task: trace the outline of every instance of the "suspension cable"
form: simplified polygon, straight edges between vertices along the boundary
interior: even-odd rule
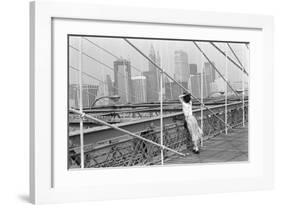
[[[240,60],[233,49],[229,43],[227,43],[227,45],[232,53],[235,57],[238,62],[242,68],[243,73],[245,70],[245,68]]]
[[[120,58],[111,52],[107,49],[106,49],[103,47],[95,43],[87,38],[84,37],[85,41],[86,40],[93,45],[107,53],[113,57],[118,60],[120,60]],[[143,72],[137,68],[135,66],[131,65],[132,68],[138,72],[142,74]]]
[[[193,98],[201,104],[201,106],[205,108],[210,112],[218,119],[225,124],[224,120],[218,116],[209,108],[196,97],[186,88],[183,86],[178,82],[174,79],[166,72],[160,67],[152,60],[147,56],[139,49],[132,43],[127,39],[125,38],[123,38],[124,40],[125,41],[138,52],[145,58],[150,62],[158,69],[170,79],[174,82],[184,90],[190,93]],[[225,125],[231,128],[232,127],[228,124],[227,124]]]
[[[231,62],[238,68],[242,71],[248,76],[248,74],[246,70],[244,70],[242,65],[238,65],[232,58],[227,55],[226,54],[226,53],[219,48],[215,43],[211,42],[209,42],[212,46],[218,50],[222,55],[226,56],[229,61]],[[234,55],[236,56],[235,53]]]
[[[194,44],[203,55],[210,64],[215,71],[217,71],[217,72],[221,77],[227,84],[232,91],[233,91],[236,96],[240,98],[240,97],[236,91],[237,90],[234,90],[230,84],[225,78],[219,71],[216,67],[212,61],[211,63],[211,61],[205,53],[194,40],[193,42]]]

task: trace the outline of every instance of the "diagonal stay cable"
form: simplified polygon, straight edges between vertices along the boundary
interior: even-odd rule
[[[219,48],[215,43],[211,42],[209,43],[218,50],[222,55],[226,56],[229,61],[231,62],[242,71],[248,76],[248,74],[246,70],[241,67],[242,66],[240,63],[240,65],[236,63],[233,59],[226,55],[226,53]]]
[[[186,156],[190,154],[188,153],[184,154],[184,153],[179,152],[164,145],[161,145],[153,141],[140,136],[131,132],[121,128],[115,125],[110,124],[104,121],[90,115],[75,109],[71,108],[69,110],[74,113],[79,114],[82,118],[85,117],[89,119],[97,122],[104,125],[112,128],[119,131],[127,134],[131,136],[142,140],[154,145],[158,147],[160,147],[160,149],[165,149],[181,156]]]
[[[84,37],[83,39],[84,39],[90,43],[91,44],[102,50],[107,53],[113,57],[118,60],[121,60],[121,58],[117,56],[107,49],[105,49],[105,48],[101,46],[96,43],[95,43],[87,38]],[[135,66],[131,65],[132,68],[138,72],[142,74],[143,72],[137,68]]]
[[[226,82],[230,89],[234,92],[236,96],[240,98],[240,97],[236,91],[225,78],[216,67],[214,64],[205,53],[194,40],[193,42],[194,44],[203,55],[210,64],[215,71],[220,75],[222,79]]]
[[[227,45],[234,56],[242,68],[244,72],[245,70],[245,68],[240,60],[236,54],[234,50],[228,42]]]
[[[82,52],[82,54],[96,62],[111,70],[111,71],[115,71],[113,70],[115,69],[110,66],[106,64],[91,56],[84,52]],[[79,52],[81,51],[75,47],[71,45],[69,45],[69,47]]]
[[[165,75],[171,80],[174,82],[180,87],[184,90],[190,93],[193,98],[200,103],[202,107],[206,108],[210,113],[214,114],[214,116],[229,127],[231,128],[231,126],[229,124],[225,123],[223,119],[216,115],[216,113],[214,112],[203,103],[202,104],[201,100],[196,97],[186,88],[174,79],[159,66],[152,60],[147,56],[139,49],[132,43],[127,39],[125,37],[124,40],[125,41],[138,52],[145,58],[150,62]]]

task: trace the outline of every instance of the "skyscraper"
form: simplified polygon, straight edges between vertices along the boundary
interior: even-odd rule
[[[158,68],[150,62],[148,64],[149,70],[143,73],[143,74],[146,78],[147,90],[146,89],[147,98],[147,102],[155,102],[159,100],[160,84],[160,73]],[[156,57],[155,51],[153,45],[151,45],[149,56],[150,59],[156,64],[160,66],[160,61],[161,61],[159,53],[158,52]]]
[[[147,102],[154,102],[158,101],[158,96],[159,90],[157,88],[156,73],[151,71],[145,71],[147,72],[143,72],[144,77],[145,75],[146,81],[146,88]]]
[[[201,78],[200,74],[194,74],[190,75],[190,82],[189,84],[190,90],[193,96],[198,97],[196,98],[200,98],[201,96]]]
[[[108,91],[108,95],[111,96],[114,94],[113,85],[113,83],[111,79],[110,75],[106,75],[106,82]]]
[[[143,103],[147,101],[147,96],[146,92],[147,90],[146,81],[146,77],[144,76],[134,76],[136,77],[132,77],[132,83],[134,92],[135,90],[133,97],[133,102],[136,103]]]
[[[197,64],[189,64],[190,71],[190,75],[196,75],[197,73]]]
[[[216,77],[215,75],[216,73],[215,69],[212,67],[211,63],[208,62],[205,62],[204,65],[203,76],[204,74],[204,84],[206,84],[206,92],[207,96],[210,95],[211,91],[211,83],[213,83],[215,81]],[[213,62],[212,62],[213,65],[215,63]]]
[[[156,55],[153,45],[151,44],[149,55],[149,57],[152,61],[156,63]],[[152,72],[156,71],[157,67],[156,69],[155,67],[150,61],[149,64],[149,71],[153,71]]]
[[[174,57],[175,63],[175,72],[174,76],[176,81],[179,82],[188,82],[190,74],[188,66],[188,57],[187,53],[182,50],[178,50],[176,51],[175,52],[175,59]]]
[[[131,66],[130,62],[124,59],[119,59],[115,61],[114,62],[114,86],[113,91],[114,89],[114,95],[116,95],[120,96],[120,98],[119,102],[124,104],[131,103],[132,101],[132,94],[133,90],[132,90],[131,71]]]
[[[213,82],[215,81],[216,77],[216,72],[215,70],[209,62],[205,62],[204,65],[204,71],[206,75],[209,75],[210,81]],[[214,64],[214,62],[211,63]]]
[[[99,86],[97,85],[82,84],[82,97],[83,107],[86,108],[90,107],[91,105],[97,97],[98,95]],[[70,84],[69,89],[69,105],[70,107],[79,108],[79,97],[80,89],[79,84]]]
[[[210,82],[205,80],[208,79],[204,73],[203,72],[203,76],[201,76],[202,73],[198,73],[194,75],[191,75],[190,77],[190,81],[189,85],[192,95],[193,95],[198,98],[201,98],[201,80],[203,77],[203,86],[202,90],[203,98],[205,98],[209,96],[210,92]]]

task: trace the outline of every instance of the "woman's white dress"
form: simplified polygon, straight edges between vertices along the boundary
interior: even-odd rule
[[[198,125],[196,118],[193,116],[192,111],[192,104],[191,100],[190,103],[186,103],[182,101],[182,105],[185,118],[186,122],[187,122],[187,126],[190,133],[193,141],[196,141],[200,139],[202,135],[202,132],[199,126]]]

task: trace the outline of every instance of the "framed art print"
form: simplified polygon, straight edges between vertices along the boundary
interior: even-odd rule
[[[33,203],[38,204],[44,203],[175,195],[253,190],[273,187],[273,158],[272,107],[264,106],[267,102],[272,103],[272,36],[273,22],[271,17],[255,15],[218,13],[126,7],[114,7],[81,3],[32,2],[30,6],[31,33],[30,37],[31,65],[31,101],[31,135],[30,194]],[[266,93],[266,99],[260,93]]]

